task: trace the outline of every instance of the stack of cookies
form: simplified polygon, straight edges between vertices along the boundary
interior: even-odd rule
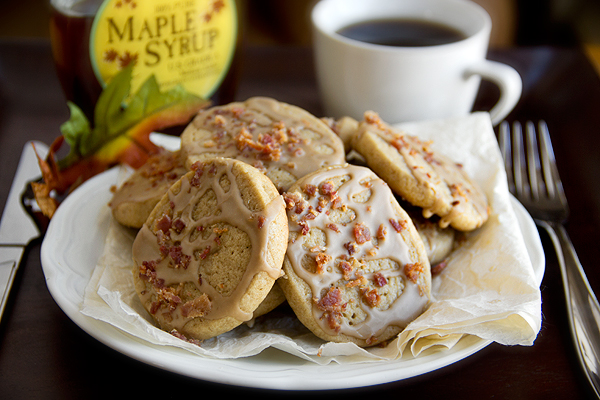
[[[431,300],[432,273],[439,271],[455,245],[457,233],[478,229],[487,219],[489,212],[486,197],[457,164],[430,149],[430,144],[387,126],[374,112],[367,112],[363,121],[320,119],[299,108],[268,98],[258,97],[201,111],[182,134],[180,151],[159,153],[118,188],[110,204],[115,220],[138,231],[133,247],[134,281],[140,300],[159,327],[187,340],[203,340],[219,335],[287,303],[298,318],[313,334],[326,341],[351,342],[364,348],[389,341],[425,310]],[[360,163],[350,161],[349,153],[360,154]]]

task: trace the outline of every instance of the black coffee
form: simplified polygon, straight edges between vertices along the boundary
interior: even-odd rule
[[[455,28],[442,24],[420,20],[402,19],[384,19],[365,21],[350,25],[339,30],[337,33],[351,39],[368,43],[389,46],[408,47],[431,46],[452,43],[466,38],[465,34]]]

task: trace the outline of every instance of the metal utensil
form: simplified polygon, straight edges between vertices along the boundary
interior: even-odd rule
[[[0,320],[4,311],[10,290],[25,249],[29,242],[40,235],[40,231],[25,209],[21,201],[22,193],[30,181],[40,176],[40,171],[32,142],[28,142],[24,147],[0,222]],[[47,147],[41,143],[36,143],[36,147],[44,157]]]
[[[499,129],[499,143],[504,159],[511,191],[530,213],[538,225],[547,231],[555,247],[562,275],[566,299],[570,328],[580,362],[597,396],[600,397],[600,306],[588,282],[587,278],[564,226],[569,214],[569,209],[558,172],[547,126],[544,121],[539,122],[537,132],[535,124],[529,121],[525,126],[525,134],[519,122],[515,122],[512,127],[506,122],[502,122]]]

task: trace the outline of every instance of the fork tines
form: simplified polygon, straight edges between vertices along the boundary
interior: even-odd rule
[[[512,129],[509,123],[505,121],[501,123],[499,131],[499,142],[508,177],[509,189],[518,197],[532,198],[532,200],[539,200],[542,196],[551,198],[562,195],[562,184],[559,177],[547,124],[543,120],[538,123],[537,135],[535,124],[528,120],[525,124],[525,133],[519,122],[513,122]]]

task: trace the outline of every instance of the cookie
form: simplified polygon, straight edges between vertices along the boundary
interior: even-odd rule
[[[352,149],[352,142],[355,135],[358,129],[359,122],[351,117],[346,116],[341,118],[337,119],[327,117],[322,119],[330,128],[333,131],[338,135],[344,144],[344,146],[346,153],[350,152]]]
[[[181,135],[181,148],[190,165],[197,161],[216,156],[234,158],[245,162],[257,168],[267,175],[281,192],[286,190],[299,178],[323,166],[345,163],[344,147],[340,138],[321,120],[301,108],[264,97],[255,97],[242,102],[236,102],[200,111]]]
[[[138,229],[144,224],[153,209],[173,183],[179,179],[188,171],[178,153],[164,150],[156,155],[151,156],[145,164],[133,172],[131,176],[117,188],[109,204],[112,214],[116,221],[125,226]]]
[[[478,228],[489,218],[489,208],[487,198],[477,184],[471,180],[462,167],[445,156],[431,149],[430,144],[387,125],[373,112],[367,112],[353,140],[353,149],[362,155],[370,168],[389,184],[393,191],[411,204],[422,208],[426,218],[436,215],[440,217],[439,222],[442,227],[450,226],[461,231],[468,231]]]
[[[443,228],[434,220],[424,218],[420,212],[412,212],[407,210],[423,242],[427,256],[432,267],[444,262],[454,249],[455,245],[456,231],[450,227]]]
[[[284,264],[285,275],[279,282],[291,307],[300,321],[317,336],[326,341],[351,342],[363,347],[374,345],[394,337],[411,321],[422,313],[430,300],[431,281],[430,267],[423,244],[409,216],[399,205],[388,185],[368,168],[347,164],[342,166],[327,167],[303,177],[284,194],[289,221],[290,237]]]
[[[135,238],[133,249],[135,287],[142,304],[162,329],[184,335],[191,339],[207,339],[228,331],[253,318],[256,310],[271,291],[276,279],[280,278],[283,259],[286,250],[288,233],[286,212],[282,197],[270,180],[252,166],[234,159],[214,158],[205,162],[192,165],[191,170],[170,188],[156,206]]]

